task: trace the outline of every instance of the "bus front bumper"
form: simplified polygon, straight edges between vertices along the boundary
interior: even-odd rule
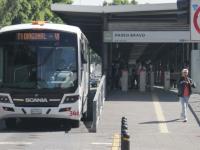
[[[81,109],[79,104],[77,103],[81,103],[78,101],[77,102],[68,104],[60,104],[59,107],[15,107],[14,104],[0,103],[0,119],[13,118],[58,118],[76,120],[80,120],[81,118]]]

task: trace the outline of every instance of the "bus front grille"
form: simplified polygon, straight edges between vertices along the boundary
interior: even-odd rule
[[[62,97],[62,95],[33,95],[23,96],[25,95],[13,95],[11,96],[13,101],[13,102],[16,107],[58,107],[61,101]]]

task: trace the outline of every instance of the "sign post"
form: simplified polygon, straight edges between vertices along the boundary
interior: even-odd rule
[[[190,15],[191,13],[191,41],[193,41],[195,43],[199,43],[200,41],[200,0],[191,0],[190,11],[191,9]],[[193,80],[194,80],[197,85],[197,88],[193,89],[194,92],[200,93],[200,86],[199,88],[200,82],[200,77],[198,73],[199,73],[200,69],[199,70],[200,60],[200,50],[194,49],[193,49],[191,53],[191,76]]]
[[[190,15],[191,13],[191,18],[190,16],[191,20],[191,41],[200,41],[200,0],[191,0],[191,4],[190,9],[191,11]]]

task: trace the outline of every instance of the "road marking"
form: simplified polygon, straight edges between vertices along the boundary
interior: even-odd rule
[[[114,134],[113,138],[112,149],[113,150],[119,150],[120,146],[120,135],[118,134]]]
[[[164,122],[166,121],[163,113],[162,108],[160,104],[159,99],[155,93],[152,93],[152,98],[154,106],[158,121],[161,122],[159,124],[159,128],[161,133],[169,133],[169,131],[167,127],[167,124]]]
[[[112,143],[104,143],[103,143],[94,142],[90,144],[94,145],[112,145]]]
[[[0,142],[0,145],[30,145],[34,143],[28,142]]]

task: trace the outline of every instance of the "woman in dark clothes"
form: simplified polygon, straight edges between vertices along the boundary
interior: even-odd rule
[[[182,75],[178,83],[178,94],[182,107],[181,120],[182,118],[184,122],[187,122],[187,114],[188,102],[189,98],[192,93],[191,87],[195,88],[195,84],[192,80],[192,79],[188,77],[188,69],[183,69],[182,71]]]

